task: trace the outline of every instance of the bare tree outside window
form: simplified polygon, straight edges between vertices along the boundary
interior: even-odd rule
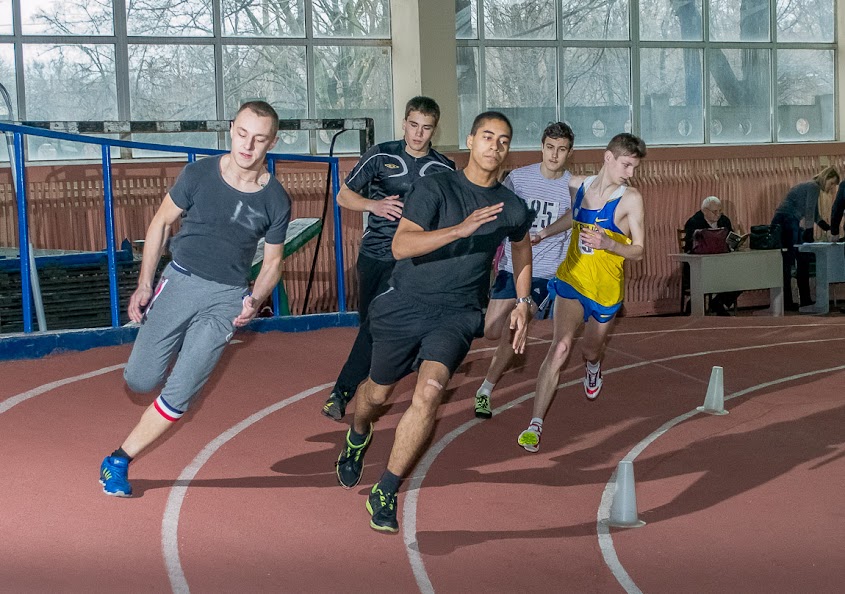
[[[555,0],[485,0],[485,31],[488,39],[554,39],[556,35]]]
[[[209,36],[213,35],[212,12],[212,0],[132,0],[126,2],[127,6],[126,22],[128,35],[145,36]]]
[[[235,37],[248,37],[252,36],[271,37],[305,37],[305,13],[304,0],[222,0],[221,5],[224,35]]]
[[[456,0],[460,108],[479,103],[482,110],[500,100],[489,78],[502,79],[484,59],[495,46],[497,64],[519,64],[527,49],[557,50],[560,76],[556,107],[560,117],[572,125],[581,142],[599,145],[602,135],[632,128],[649,142],[673,144],[712,142],[771,142],[776,139],[813,140],[834,139],[834,0],[555,0],[558,12],[554,28],[546,21],[548,1],[537,0]],[[514,74],[511,102],[531,104],[538,73],[527,67]],[[478,37],[474,30],[476,3],[483,18],[485,35]],[[629,6],[636,11],[638,31],[630,31]],[[555,39],[547,39],[537,31],[557,30]],[[777,97],[772,96],[771,83],[776,65]],[[799,60],[807,58],[807,67],[801,68]],[[712,116],[705,122],[705,105]],[[709,33],[705,39],[705,14]],[[480,80],[480,92],[472,83]],[[639,58],[631,65],[630,54]]]
[[[375,121],[376,142],[381,142],[393,136],[392,111],[390,107],[392,98],[391,55],[388,48],[357,46],[315,46],[315,72],[316,116],[322,118],[355,117],[372,117]],[[336,150],[345,151],[356,151],[357,139],[350,135],[343,135]],[[319,140],[326,146],[330,140],[327,135],[322,135]]]
[[[170,44],[166,45],[134,44],[129,46],[130,104],[131,119],[172,121],[216,119],[213,47],[206,45]],[[142,134],[133,135],[133,141],[211,148],[217,148],[217,136],[213,133],[183,133],[178,135]],[[162,156],[168,154],[148,151],[134,151],[137,156]]]
[[[88,1],[74,0],[67,2],[60,0],[26,0],[21,2],[21,10],[22,30],[25,35],[52,34],[67,35],[112,35],[114,30],[113,23],[113,9],[112,0],[92,0]]]
[[[12,5],[11,0],[0,0],[0,34],[5,35],[11,35],[13,32]]]
[[[314,36],[319,37],[356,38],[389,38],[390,34],[389,17],[389,0],[312,0],[312,6],[314,25]]]
[[[299,119],[308,117],[307,97],[308,91],[305,48],[297,46],[282,46],[248,45],[234,46],[228,45],[223,48],[223,73],[225,117],[232,119],[240,105],[246,101],[258,99],[266,101],[273,105],[282,119]],[[308,133],[296,131],[281,131],[280,141],[275,150],[288,153],[308,152]]]
[[[561,18],[561,39],[567,40],[626,40],[630,38],[629,27],[629,0],[560,0],[562,13]]]
[[[556,56],[554,48],[500,48],[492,47],[487,49],[486,63],[487,67],[487,107],[501,111],[508,115],[514,129],[512,144],[513,148],[528,147],[536,147],[539,136],[549,121],[554,121],[556,114],[557,77]],[[530,84],[520,84],[516,81],[531,81]]]

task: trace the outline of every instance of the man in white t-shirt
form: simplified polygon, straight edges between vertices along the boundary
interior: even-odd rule
[[[565,169],[567,161],[573,150],[574,134],[569,125],[558,121],[545,128],[541,141],[542,162],[513,170],[502,183],[523,199],[536,214],[530,233],[535,234],[556,220],[571,208],[569,184],[571,173]],[[514,356],[507,324],[510,312],[518,302],[514,283],[510,242],[505,240],[503,254],[498,263],[498,271],[491,293],[491,297],[485,317],[485,337],[499,342],[484,381],[476,394],[475,403],[475,417],[487,419],[492,417],[490,394]],[[571,232],[567,231],[533,247],[533,269],[531,298],[533,311],[545,300],[548,294],[547,286],[549,279],[554,277],[559,264],[565,258]]]

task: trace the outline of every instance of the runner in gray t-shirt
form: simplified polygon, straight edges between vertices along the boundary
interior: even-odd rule
[[[105,494],[126,497],[133,495],[128,478],[128,464],[179,420],[209,377],[236,328],[248,324],[280,279],[285,236],[290,218],[290,200],[280,183],[265,168],[265,155],[275,145],[279,122],[276,112],[266,102],[256,101],[242,105],[230,128],[232,150],[226,154],[187,165],[157,211],[147,231],[138,287],[130,299],[128,310],[131,321],[142,324],[123,374],[128,386],[135,392],[150,392],[165,382],[161,392],[120,447],[104,459],[99,473]],[[181,226],[172,243],[173,259],[153,292],[154,275],[172,225],[181,218]],[[248,276],[258,242],[265,237],[263,266],[250,295],[248,287]]]
[[[513,170],[502,184],[513,190],[536,214],[531,231],[533,236],[572,208],[569,188],[570,172],[566,170],[566,163],[574,146],[574,133],[568,124],[558,122],[549,125],[544,131],[541,140],[542,162]],[[504,244],[504,253],[499,261],[496,279],[492,288],[485,318],[485,338],[499,341],[484,381],[475,396],[475,417],[487,419],[492,417],[490,398],[493,389],[514,357],[514,351],[510,345],[510,333],[508,329],[508,317],[516,303],[517,295],[513,278],[513,267],[510,241]],[[565,257],[569,242],[570,231],[553,236],[553,241],[533,247],[532,264],[532,312],[544,301],[548,294],[547,286],[549,279],[554,277],[557,267]]]

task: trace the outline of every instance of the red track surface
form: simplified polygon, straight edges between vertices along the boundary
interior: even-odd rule
[[[369,528],[364,494],[384,468],[398,418],[407,406],[412,379],[403,380],[376,431],[360,489],[346,491],[337,486],[333,466],[346,427],[318,415],[327,388],[286,404],[285,400],[333,380],[354,337],[354,329],[333,329],[301,334],[245,334],[229,349],[201,401],[166,439],[132,464],[130,477],[137,496],[127,500],[104,496],[96,477],[101,458],[118,446],[152,397],[129,394],[118,370],[59,385],[9,407],[11,399],[40,386],[123,363],[129,347],[107,348],[50,357],[39,361],[0,363],[0,505],[0,592],[168,591],[181,583],[195,592],[266,591],[348,592],[415,591],[429,584],[436,592],[510,592],[522,589],[562,592],[624,592],[600,548],[596,524],[603,492],[618,462],[661,425],[702,405],[712,365],[724,367],[727,416],[696,415],[678,424],[645,448],[634,461],[639,517],[648,523],[643,529],[611,530],[613,551],[634,584],[644,592],[841,592],[845,577],[841,556],[845,546],[845,431],[845,369],[826,371],[844,365],[845,318],[623,318],[614,332],[604,363],[604,391],[597,402],[588,402],[579,383],[561,389],[547,419],[540,453],[530,455],[515,444],[531,415],[527,399],[483,422],[472,421],[471,400],[489,364],[490,344],[480,340],[453,379],[431,443],[443,452],[415,472],[422,480],[410,550],[421,562],[413,567],[403,537],[377,534]],[[492,396],[496,408],[529,394],[552,332],[549,321],[532,325],[534,341],[522,366],[507,374]],[[577,380],[583,370],[577,353],[560,382]],[[400,494],[401,526],[408,522],[408,480]],[[730,394],[799,374],[809,375],[763,387],[731,400]],[[262,410],[235,435],[226,431]],[[216,448],[203,464],[195,460],[207,446]]]

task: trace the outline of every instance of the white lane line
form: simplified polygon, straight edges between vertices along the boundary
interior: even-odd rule
[[[119,364],[75,376],[66,378],[42,385],[20,394],[8,398],[0,403],[0,415],[16,405],[29,399],[65,385],[90,378],[124,368],[126,364]],[[806,324],[786,326],[767,326],[763,325],[726,327],[691,328],[632,332],[622,333],[614,333],[613,336],[622,336],[697,331],[727,330],[731,331],[749,329],[770,329],[777,330],[781,329],[806,328],[822,326],[830,327],[830,324]],[[468,354],[492,351],[497,347],[487,347],[470,350]],[[528,345],[550,343],[551,339],[536,338],[532,337],[533,342]]]
[[[11,397],[1,402],[0,403],[0,414],[4,413],[16,405],[21,403],[34,397],[63,386],[124,368],[126,364],[119,364],[112,366],[103,368],[79,375],[62,379],[39,386],[30,390]]]
[[[417,465],[414,474],[410,479],[403,506],[403,538],[410,565],[420,591],[426,594],[434,592],[433,586],[427,572],[416,538],[416,520],[419,491],[427,473],[440,453],[455,439],[482,421],[478,419],[472,419],[448,433],[432,445]],[[763,345],[756,345],[683,354],[637,362],[605,370],[602,374],[607,375],[653,364],[724,353],[794,346],[800,344],[809,344],[836,341],[845,341],[845,337],[785,342]],[[502,413],[534,397],[534,391],[515,399],[495,409],[494,416]],[[582,377],[559,385],[557,390],[582,383]],[[748,392],[743,391],[735,393],[734,397]]]
[[[831,324],[812,323],[800,324],[781,326],[757,325],[740,326],[700,327],[679,328],[671,329],[622,332],[612,332],[610,337],[635,336],[657,334],[669,334],[685,332],[733,331],[755,329],[766,329],[775,331],[782,330],[790,330],[798,328],[809,328],[820,327],[831,328]],[[550,338],[530,337],[527,339],[534,342],[528,342],[526,346],[538,344],[548,344],[552,342]],[[493,351],[498,347],[494,346],[492,347],[484,347],[468,351],[468,355],[477,353]],[[575,340],[580,340],[583,336],[577,336]]]
[[[617,556],[608,524],[613,497],[615,493],[616,470],[614,470],[603,492],[597,514],[597,528],[599,545],[606,563],[616,579],[629,594],[643,594],[639,588],[624,568]],[[698,414],[704,414],[694,409],[667,422],[631,449],[621,461],[633,461],[650,445],[676,425]],[[776,385],[822,374],[845,370],[845,365],[822,369],[789,376],[756,385],[734,393],[724,398],[726,401],[746,395],[750,393]]]
[[[178,528],[180,510],[189,485],[203,466],[217,450],[240,433],[265,417],[322,390],[334,386],[334,381],[310,388],[286,399],[271,405],[255,413],[228,429],[206,445],[203,449],[183,471],[170,491],[163,515],[161,536],[162,540],[162,550],[172,591],[176,593],[186,593],[190,591],[179,557]]]

